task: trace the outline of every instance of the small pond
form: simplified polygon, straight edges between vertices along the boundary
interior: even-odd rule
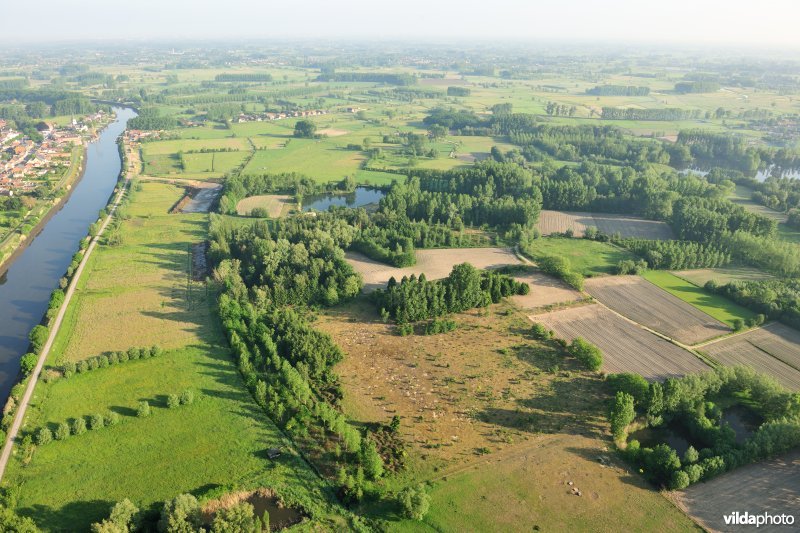
[[[310,195],[304,198],[302,210],[305,212],[312,211],[326,211],[332,206],[355,208],[378,202],[385,194],[382,190],[378,189],[363,187],[356,187],[354,192],[345,194],[336,194]]]
[[[744,406],[738,404],[724,410],[722,418],[723,422],[728,424],[734,431],[736,435],[736,444],[743,444],[761,424],[763,420],[759,415],[752,410]]]
[[[270,531],[275,531],[289,527],[302,521],[304,515],[298,510],[293,508],[280,506],[277,498],[263,491],[258,491],[245,500],[253,506],[255,516],[262,517],[266,511],[269,517]]]
[[[649,427],[637,430],[629,435],[629,442],[634,439],[639,441],[642,448],[647,447],[652,448],[659,444],[666,444],[675,450],[681,458],[692,443],[681,433],[675,428],[668,426],[662,426],[660,427]]]

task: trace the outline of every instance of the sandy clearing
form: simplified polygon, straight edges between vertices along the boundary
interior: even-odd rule
[[[214,187],[208,187],[197,189],[193,196],[191,196],[187,203],[181,208],[181,212],[186,213],[204,213],[208,212],[222,190],[223,186],[221,185],[217,185]]]
[[[730,332],[730,328],[691,305],[638,276],[616,276],[588,279],[585,283],[585,290],[599,301],[613,310],[634,321],[684,344],[693,345]]]
[[[579,336],[598,346],[604,353],[603,370],[610,373],[630,372],[640,374],[648,380],[659,380],[707,370],[710,368],[693,354],[644,329],[629,322],[599,304],[593,304],[529,316],[533,322],[538,322],[555,331],[557,336],[570,341]]]
[[[710,531],[732,531],[731,526],[726,526],[722,517],[735,511],[759,514],[765,512],[772,514],[794,513],[796,522],[799,518],[800,502],[800,450],[796,450],[778,458],[745,466],[719,476],[703,483],[699,483],[681,492],[672,493],[673,499],[677,501],[678,505]],[[758,532],[780,532],[792,530],[792,526],[780,525],[763,525],[758,528]],[[755,531],[755,527],[737,526],[741,531]]]
[[[348,134],[349,132],[345,130],[332,128],[326,128],[328,129],[317,130],[317,134],[324,135],[329,137],[333,137],[342,136]]]
[[[533,309],[556,304],[573,302],[583,299],[585,296],[578,291],[570,287],[560,280],[552,277],[540,272],[529,272],[531,273],[517,274],[513,275],[514,279],[521,282],[528,283],[531,288],[530,294],[512,296],[509,300],[522,309]]]
[[[570,229],[578,236],[583,236],[587,227],[595,227],[605,234],[610,235],[618,233],[623,237],[631,237],[668,240],[674,238],[673,234],[668,225],[663,222],[649,220],[633,217],[619,215],[582,212],[568,212],[548,210],[542,210],[536,226],[543,235],[549,235],[555,233],[563,233]]]
[[[236,207],[237,213],[241,216],[247,216],[255,208],[262,208],[266,209],[270,218],[279,218],[285,205],[293,202],[293,199],[287,195],[258,195],[246,198],[240,201]]]
[[[409,267],[397,268],[371,259],[357,252],[348,252],[346,256],[347,260],[357,272],[361,273],[364,281],[364,292],[371,292],[379,288],[384,288],[392,276],[398,281],[404,276],[417,275],[424,273],[428,279],[440,279],[448,276],[454,266],[463,263],[469,263],[479,269],[488,269],[521,263],[512,250],[503,248],[459,248],[455,249],[432,249],[416,250],[417,264]]]

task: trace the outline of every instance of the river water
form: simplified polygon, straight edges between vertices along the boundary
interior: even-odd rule
[[[115,187],[121,168],[121,162],[116,141],[125,128],[127,121],[136,115],[129,108],[115,108],[116,118],[88,148],[84,174],[59,212],[55,214],[30,244],[15,260],[0,281],[0,400],[4,401],[18,374],[20,356],[24,354],[29,344],[27,336],[32,327],[40,322],[47,308],[51,292],[58,286],[58,281],[65,273],[82,238],[87,235],[89,226],[97,219],[99,211],[105,207]]]

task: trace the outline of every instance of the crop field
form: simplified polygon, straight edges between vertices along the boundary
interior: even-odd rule
[[[235,152],[225,152],[203,153],[184,154],[183,158],[185,165],[185,173],[212,173],[219,175],[229,172],[240,165],[248,156],[250,152],[242,151]]]
[[[62,359],[77,360],[114,350],[158,344],[167,350],[158,357],[127,362],[48,382],[39,381],[24,423],[24,431],[98,413],[116,412],[121,418],[120,425],[98,429],[38,447],[25,466],[19,453],[9,464],[6,479],[20,487],[19,512],[33,517],[46,530],[88,530],[89,524],[106,516],[112,503],[127,497],[148,511],[159,507],[163,501],[185,491],[199,493],[212,487],[235,483],[253,484],[326,505],[329,497],[313,470],[286,445],[285,437],[250,397],[232,360],[219,322],[213,317],[205,291],[198,283],[190,299],[186,289],[186,246],[203,236],[206,221],[203,215],[167,215],[167,211],[183,193],[181,189],[162,183],[144,183],[127,209],[132,217],[123,223],[123,244],[113,247],[101,246],[88,264],[47,365],[55,365]],[[191,404],[168,410],[165,396],[190,388],[197,399]],[[282,446],[286,451],[279,461],[267,461],[263,449]],[[153,413],[148,418],[137,417],[135,407],[140,400],[148,400]]]
[[[615,311],[636,322],[685,344],[693,345],[730,332],[730,328],[701,311],[638,276],[616,276],[586,280],[585,290],[602,303]]]
[[[570,341],[579,336],[598,346],[603,351],[603,370],[609,373],[631,372],[640,374],[648,380],[659,380],[707,370],[708,366],[693,354],[637,326],[598,304],[593,304],[530,316],[530,320],[541,323],[550,329],[554,330],[557,336]]]
[[[590,277],[614,273],[619,261],[636,258],[631,252],[613,245],[596,241],[574,238],[548,237],[536,239],[530,246],[531,257],[535,262],[537,254],[561,256],[569,260],[572,270],[580,273],[585,276]]]
[[[422,524],[407,521],[387,524],[390,531],[493,529],[530,531],[535,523],[545,530],[565,528],[567,521],[579,529],[591,529],[591,524],[636,524],[639,520],[660,522],[665,530],[692,530],[691,521],[637,477],[633,479],[606,450],[602,381],[595,375],[581,371],[575,361],[563,357],[553,346],[532,340],[523,333],[529,328],[527,321],[507,304],[500,304],[483,311],[474,310],[454,317],[460,327],[445,335],[399,337],[379,319],[373,307],[362,299],[324,311],[316,326],[331,334],[346,354],[344,360],[336,367],[345,391],[343,406],[346,415],[360,422],[386,422],[393,416],[400,416],[400,433],[407,445],[406,469],[392,482],[401,485],[422,480],[431,481],[434,506]],[[585,491],[582,499],[570,494],[569,480]],[[559,510],[567,506],[577,511],[567,518]],[[614,463],[605,467],[598,462],[601,455]]]
[[[757,329],[703,346],[701,350],[706,354],[723,364],[730,365],[745,365],[770,375],[791,390],[800,390],[800,334],[784,325],[775,323],[762,328]]]
[[[730,530],[730,526],[725,525],[723,516],[736,511],[742,512],[778,514],[793,513],[797,520],[797,511],[800,507],[800,475],[800,450],[796,450],[780,457],[766,461],[741,467],[705,482],[672,494],[681,507],[710,531],[723,531]],[[767,525],[759,526],[758,532],[778,533],[792,529],[784,525]]]
[[[349,251],[346,255],[348,261],[363,278],[365,292],[370,292],[376,289],[385,287],[389,280],[393,275],[398,282],[403,276],[418,275],[423,272],[428,279],[440,279],[448,276],[455,265],[463,263],[469,263],[479,269],[497,268],[502,266],[520,264],[520,261],[511,250],[500,248],[453,248],[451,249],[424,249],[416,251],[417,264],[409,267],[398,268],[375,261],[359,253]]]
[[[773,279],[773,276],[751,267],[732,266],[728,267],[711,268],[677,271],[672,271],[674,275],[695,285],[700,287],[704,286],[707,281],[714,280],[721,284],[724,284],[735,281],[753,281]]]
[[[248,215],[255,208],[261,208],[266,209],[270,218],[279,218],[283,212],[294,204],[294,200],[289,195],[260,195],[246,198],[240,201],[236,206],[237,214],[243,216]]]
[[[610,235],[618,234],[623,237],[630,237],[668,240],[674,238],[672,231],[666,223],[626,216],[606,214],[542,210],[537,225],[542,235],[559,234],[563,233],[570,229],[574,232],[575,236],[582,237],[587,227],[595,227],[605,234]]]
[[[728,326],[733,328],[734,322],[737,318],[745,321],[755,316],[752,311],[720,295],[714,294],[702,287],[693,284],[666,271],[648,270],[642,275],[644,279]]]

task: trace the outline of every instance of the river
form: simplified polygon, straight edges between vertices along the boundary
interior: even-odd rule
[[[99,211],[105,207],[115,187],[121,168],[117,139],[124,131],[127,121],[135,116],[135,112],[127,108],[115,108],[116,118],[88,147],[85,170],[82,178],[73,188],[72,194],[29,245],[13,262],[0,280],[0,399],[5,400],[18,375],[20,358],[25,352],[29,344],[27,336],[32,327],[39,324],[47,308],[51,293],[58,285],[58,280],[64,275],[73,255],[78,249],[81,239],[87,235],[89,226],[97,219]]]

